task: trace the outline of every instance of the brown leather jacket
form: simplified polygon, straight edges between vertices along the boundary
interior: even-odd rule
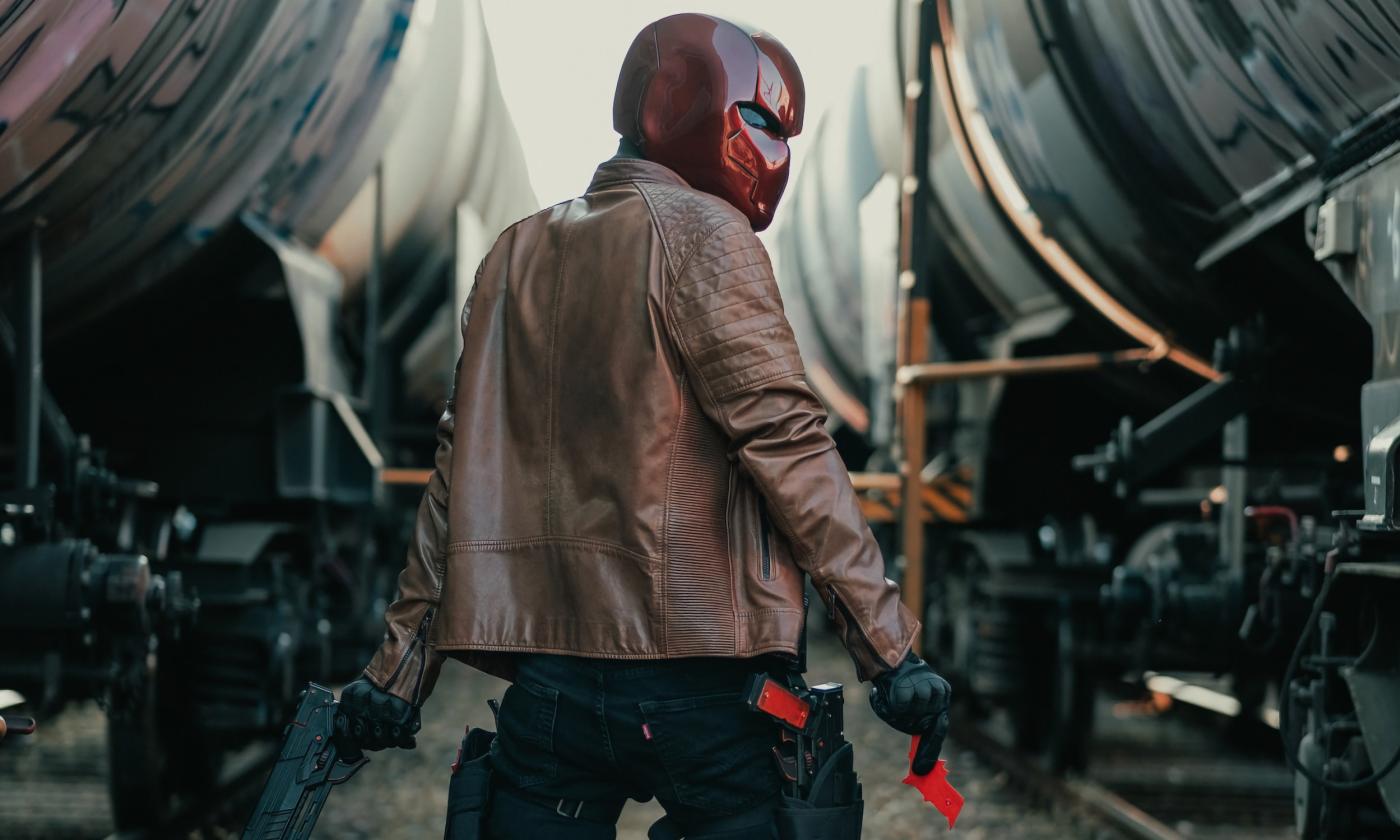
[[[501,235],[482,263],[461,321],[464,343],[454,391],[439,425],[436,467],[420,507],[397,601],[386,611],[387,638],[365,672],[378,686],[417,704],[429,693],[445,654],[510,679],[512,653],[543,652],[630,659],[795,653],[803,630],[803,571],[826,602],[863,680],[898,664],[920,625],[902,606],[825,425],[825,412],[808,385],[765,249],[737,210],[719,198],[691,189],[672,170],[648,161],[618,156],[600,166],[585,195],[520,221]]]

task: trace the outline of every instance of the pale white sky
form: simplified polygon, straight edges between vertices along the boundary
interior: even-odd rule
[[[804,133],[793,141],[794,174],[802,161],[807,141],[827,103],[843,93],[847,78],[875,40],[894,40],[881,24],[885,18],[863,3],[809,0],[598,0],[481,0],[503,90],[523,146],[531,177],[541,207],[577,196],[586,186],[597,164],[612,155],[618,139],[611,126],[611,104],[621,60],[634,35],[650,21],[681,11],[703,12],[761,28],[776,36],[792,52],[803,72],[808,96]]]

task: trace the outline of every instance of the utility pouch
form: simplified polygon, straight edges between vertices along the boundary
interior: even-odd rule
[[[780,840],[860,840],[863,811],[862,789],[854,768],[854,748],[844,737],[842,685],[833,682],[807,688],[798,675],[788,675],[787,684],[766,674],[753,677],[745,693],[749,708],[766,715],[779,724],[779,742],[773,753],[785,783],[782,798],[775,814]]]
[[[776,812],[779,840],[860,840],[863,814],[863,801],[859,800],[843,805],[827,807],[817,807],[806,801],[784,795]]]
[[[490,749],[496,733],[486,730],[468,728],[461,745],[457,760],[452,766],[452,774],[449,784],[444,840],[483,840],[486,836],[486,825],[492,773]]]

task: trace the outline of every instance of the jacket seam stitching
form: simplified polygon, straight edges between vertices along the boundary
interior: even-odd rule
[[[694,278],[682,285],[677,286],[681,289],[689,288],[700,283],[722,277],[750,268],[762,266],[764,262],[761,258],[755,261],[731,267],[709,275]],[[743,253],[751,249],[746,248],[687,266],[687,270],[692,270],[708,265],[721,259]]]
[[[545,504],[545,530],[549,535],[554,533],[554,479],[555,441],[554,428],[556,420],[554,403],[558,372],[557,351],[557,341],[559,325],[560,300],[562,296],[564,275],[566,270],[568,251],[574,230],[572,224],[566,231],[561,248],[560,261],[555,281],[552,305],[549,359],[549,382],[546,397],[546,436],[547,474]]]
[[[719,231],[728,225],[738,224],[738,220],[733,219],[720,222],[706,229],[704,234],[698,238],[696,242],[690,249],[675,276],[673,282],[673,291],[682,274],[691,267],[689,262],[700,249],[703,244],[709,240]],[[716,259],[731,255],[731,252],[727,252]],[[710,275],[713,277],[722,275]]]
[[[648,209],[648,216],[657,235],[665,260],[673,275],[677,277],[675,262],[670,245],[663,229],[650,193],[641,182],[630,182],[642,198]]]
[[[535,537],[503,540],[468,540],[454,542],[448,545],[448,554],[470,553],[482,551],[507,550],[514,548],[527,548],[552,543],[585,546],[624,555],[629,558],[651,563],[658,559],[612,543],[586,538],[548,535]]]
[[[434,563],[434,567],[437,572],[437,582],[432,600],[433,606],[440,606],[442,594],[446,580],[449,549],[444,548],[436,552],[437,556]],[[444,510],[445,522],[450,515],[450,510]]]
[[[744,383],[731,390],[724,392],[721,396],[722,399],[738,395],[778,380],[788,378],[800,376],[800,372],[796,371],[785,371],[762,377],[751,382]]]
[[[800,614],[802,610],[795,608],[762,608],[760,609],[738,611],[738,616],[740,620],[757,620],[767,615]]]
[[[722,311],[747,304],[776,299],[776,295],[766,294],[761,296],[738,301],[709,310],[678,323],[678,328],[703,319]],[[744,285],[751,285],[746,283],[727,288],[720,291],[732,291]],[[758,314],[770,314],[772,309],[766,309]],[[749,317],[758,317],[757,314]]]
[[[747,374],[755,369],[771,362],[781,361],[788,358],[800,358],[800,353],[793,352],[770,357],[746,366],[741,369],[722,374],[715,378],[722,379]],[[727,361],[758,349],[766,349],[766,347],[752,347],[719,359],[706,362],[702,366],[709,367]],[[801,368],[791,368],[788,373],[795,375]],[[725,391],[726,396],[733,391]]]
[[[747,286],[769,282],[765,276],[760,278],[743,282],[717,289],[713,291],[687,298],[682,305],[687,305],[696,303],[708,297],[724,293],[743,288]]]
[[[687,407],[684,390],[687,386],[687,377],[683,370],[679,377],[680,399],[680,409],[672,431],[672,440],[669,448],[665,496],[663,504],[661,533],[662,537],[661,556],[663,566],[660,590],[658,597],[661,620],[661,650],[669,651],[669,622],[667,618],[667,597],[669,590],[669,525],[671,517],[671,500],[677,451],[679,444],[681,425],[685,418]]]
[[[704,276],[694,277],[684,284],[678,284],[677,288],[680,290],[687,289],[705,282],[714,280],[752,268],[765,266],[762,259],[756,261],[730,267]],[[710,260],[705,263],[687,266],[687,271],[714,261]],[[767,280],[766,276],[758,279]],[[728,254],[724,256],[732,256]]]
[[[754,363],[739,370],[732,371],[721,376],[731,376],[745,373],[754,368],[766,363],[792,357],[800,357],[800,353],[793,352],[770,357],[762,361]],[[762,347],[748,347],[717,359],[709,360],[701,363],[701,367],[708,367],[725,362],[756,350],[765,348],[771,345],[762,345]]]
[[[765,309],[759,313],[721,324],[686,337],[691,340],[698,339],[730,326],[752,320],[781,313],[781,309]],[[720,340],[722,344],[727,343],[779,326],[776,322]]]
[[[553,653],[567,655],[584,655],[613,660],[656,660],[656,650],[644,650],[633,653],[620,653],[615,650],[608,650],[574,647],[531,645],[516,645],[462,641],[443,641],[436,646],[441,651],[494,651],[532,653]],[[760,645],[743,651],[745,656],[777,651],[792,652],[796,650],[796,643],[779,642]],[[612,622],[601,622],[606,626],[617,626]]]
[[[752,251],[756,251],[760,250],[761,244],[754,244],[732,251],[728,251],[713,257],[700,261],[689,266],[689,268],[699,268],[709,264],[734,255]],[[740,236],[741,232],[723,238],[718,241],[722,241]]]

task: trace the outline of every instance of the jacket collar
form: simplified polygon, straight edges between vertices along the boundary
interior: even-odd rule
[[[624,183],[638,182],[647,183],[659,183],[680,186],[688,186],[685,180],[672,170],[660,164],[640,158],[619,154],[599,165],[587,190],[589,192]]]

